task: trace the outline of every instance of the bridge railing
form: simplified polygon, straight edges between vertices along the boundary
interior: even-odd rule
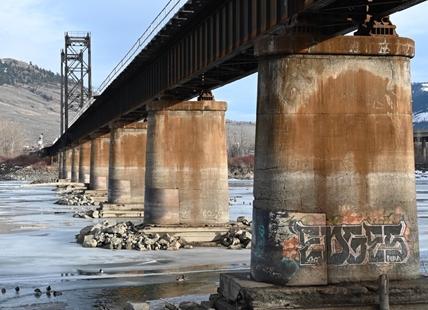
[[[142,49],[146,47],[151,40],[179,10],[188,0],[170,0],[163,9],[156,17],[142,35],[138,39],[136,42],[128,52],[116,66],[98,88],[96,91],[97,94],[101,94],[110,84],[124,69],[135,57]],[[84,105],[75,116],[70,123],[70,125],[74,123],[87,109],[93,102],[95,100],[92,98],[88,101]]]

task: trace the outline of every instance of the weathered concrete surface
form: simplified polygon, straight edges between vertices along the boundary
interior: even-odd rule
[[[67,149],[63,151],[63,156],[62,161],[63,159],[62,170],[62,178],[64,179],[71,180],[72,168],[72,149]]]
[[[341,36],[332,38],[303,36],[277,36],[260,39],[255,45],[255,54],[260,57],[259,70],[254,187],[253,236],[251,271],[254,279],[271,283],[292,285],[303,284],[314,284],[313,271],[318,270],[327,261],[327,282],[374,280],[381,274],[387,274],[390,279],[407,279],[419,276],[419,252],[415,189],[410,70],[410,59],[414,54],[414,45],[411,39],[392,37],[359,37]],[[319,214],[326,214],[326,224],[321,226],[318,219]],[[294,218],[291,213],[306,213],[306,217]],[[295,232],[292,237],[283,231]]]
[[[146,234],[161,234],[159,235],[167,234],[173,237],[176,236],[182,238],[188,242],[195,243],[205,243],[210,242],[221,236],[225,234],[229,231],[230,227],[229,225],[210,226],[204,227],[187,227],[183,225],[179,226],[165,225],[153,226],[155,225],[151,225],[139,230]]]
[[[62,148],[58,154],[58,180],[65,179],[64,172],[64,158],[65,156],[64,151]]]
[[[99,218],[127,218],[140,217],[140,218],[144,216],[144,203],[131,203],[121,204],[115,203],[117,204],[102,202],[99,208]]]
[[[79,158],[80,154],[80,144],[74,144],[71,150],[71,181],[74,182],[79,182],[79,166],[80,162]]]
[[[107,191],[108,187],[109,160],[110,144],[110,133],[101,135],[97,134],[93,134],[91,137],[91,147],[90,170],[90,177],[89,188],[93,190],[103,190]]]
[[[189,224],[197,226],[206,224],[227,223],[229,219],[228,194],[228,178],[226,144],[226,132],[225,117],[226,103],[219,101],[186,101],[182,102],[166,101],[155,101],[147,105],[149,125],[149,134],[147,144],[146,197],[145,203],[144,222],[148,224]]]
[[[319,286],[289,287],[253,281],[248,273],[222,273],[220,277],[219,295],[224,302],[216,302],[215,308],[219,310],[230,309],[227,305],[232,305],[237,309],[286,309],[365,309],[379,309],[379,286],[377,281],[366,281],[358,283],[350,283],[334,284]],[[420,277],[412,280],[389,281],[389,293],[390,309],[428,309],[428,277]]]
[[[123,124],[117,123],[113,123],[110,127],[110,147],[109,170],[108,193],[108,203],[113,204],[137,204],[144,207],[144,197],[146,157],[147,123],[142,121],[141,123],[134,123],[123,126]]]
[[[90,176],[91,154],[91,141],[89,140],[81,140],[80,142],[79,163],[79,182],[85,183],[89,183],[90,181]]]

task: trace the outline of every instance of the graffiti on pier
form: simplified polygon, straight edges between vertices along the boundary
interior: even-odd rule
[[[304,225],[299,220],[293,224],[298,237],[298,243],[299,261],[300,265],[315,265],[319,259],[324,259],[323,255],[326,244],[328,256],[327,261],[329,265],[353,265],[377,263],[405,263],[410,256],[409,245],[404,235],[406,228],[405,222],[401,221],[397,224],[371,224],[365,221],[358,225],[346,225],[321,227]]]
[[[261,281],[267,281],[282,284],[287,283],[294,285],[314,284],[316,280],[318,284],[327,283],[327,266],[349,266],[375,264],[404,264],[410,259],[412,254],[409,242],[410,230],[407,226],[404,215],[395,213],[387,215],[371,214],[365,218],[353,216],[350,220],[343,215],[337,220],[333,222],[327,219],[324,213],[297,213],[278,211],[253,210],[253,216],[255,220],[253,224],[252,275]],[[297,274],[307,275],[311,273],[310,277],[297,277]]]

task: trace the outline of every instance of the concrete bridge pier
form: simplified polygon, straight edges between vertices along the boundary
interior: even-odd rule
[[[63,174],[64,172],[64,165],[65,151],[62,149],[61,149],[58,154],[58,179],[60,180],[64,180],[65,178]]]
[[[78,175],[78,181],[82,183],[89,184],[90,180],[90,173],[91,151],[91,140],[89,139],[84,139],[80,140],[79,156]]]
[[[414,42],[410,39],[393,36],[342,36],[332,37],[294,35],[290,36],[273,36],[260,39],[255,43],[255,53],[259,58],[259,65],[253,213],[253,241],[251,259],[251,275],[253,280],[284,285],[312,285],[343,282],[371,281],[386,273],[391,280],[413,279],[419,275],[419,254],[414,165],[410,69],[410,58],[414,56]]]
[[[151,101],[146,108],[148,112],[148,127],[145,200],[144,223],[149,224],[176,225],[180,224],[194,226],[223,224],[229,222],[228,189],[227,157],[226,150],[226,129],[225,120],[226,102],[209,100],[179,102],[172,100]]]
[[[63,149],[62,154],[62,166],[61,164],[62,172],[60,178],[67,180],[71,180],[72,172],[72,148],[67,148],[69,149]]]
[[[112,123],[110,126],[110,135],[108,187],[108,198],[107,203],[101,203],[100,217],[139,217],[143,216],[144,202],[145,177],[146,155],[147,122],[139,122],[125,125],[121,123]]]
[[[80,159],[79,161],[80,153],[80,147],[81,147],[79,143],[75,144],[74,144],[71,149],[71,182],[79,182],[79,171]]]
[[[110,133],[92,133],[91,136],[91,147],[90,166],[89,189],[84,193],[92,197],[96,203],[97,202],[107,201],[108,182],[109,164],[110,140]]]

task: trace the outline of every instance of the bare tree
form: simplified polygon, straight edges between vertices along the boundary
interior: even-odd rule
[[[247,128],[244,126],[229,126],[227,132],[227,150],[228,158],[238,157],[247,155],[254,154],[254,147],[255,143],[253,129],[254,131],[254,127]]]
[[[8,120],[0,119],[0,155],[7,157],[14,156],[22,153],[23,147],[25,143],[26,139],[26,133],[24,129],[17,123]]]

